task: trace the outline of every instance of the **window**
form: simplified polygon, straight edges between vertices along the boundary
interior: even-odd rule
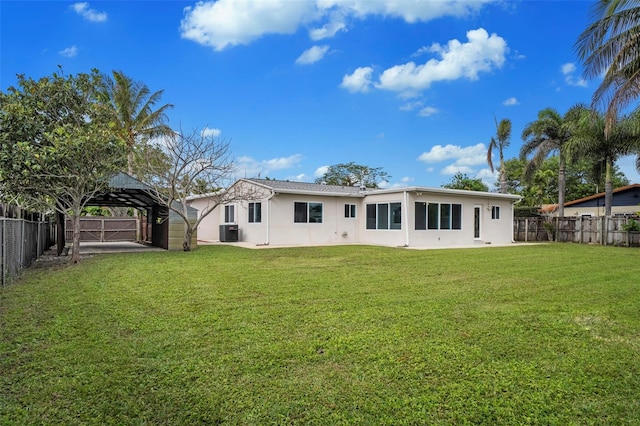
[[[323,203],[301,202],[294,202],[294,223],[322,223],[323,207]]]
[[[261,203],[259,202],[250,202],[248,206],[248,222],[251,223],[260,223],[261,221]]]
[[[401,203],[381,203],[379,204],[367,204],[366,209],[366,229],[377,229],[381,230],[386,229],[401,229]]]
[[[415,202],[415,230],[423,230],[427,229],[432,230],[447,230],[451,229],[460,231],[462,223],[462,204],[434,203]]]
[[[233,223],[234,221],[234,206],[232,205],[228,205],[226,206],[225,207],[225,223]]]
[[[492,206],[492,219],[500,219],[500,206]]]
[[[422,202],[415,202],[415,230],[426,230],[427,218],[426,211],[427,211],[426,207],[426,203]]]
[[[355,218],[356,216],[356,205],[354,204],[345,204],[345,218]]]

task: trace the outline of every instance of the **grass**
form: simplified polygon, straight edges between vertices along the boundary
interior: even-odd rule
[[[636,249],[565,244],[499,248],[419,251],[379,247],[353,246],[252,250],[221,246],[202,247],[191,253],[150,253],[93,257],[78,265],[51,271],[29,270],[17,283],[0,292],[0,424],[419,424],[640,424],[640,252]]]

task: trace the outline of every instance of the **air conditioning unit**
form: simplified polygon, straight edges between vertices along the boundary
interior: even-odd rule
[[[220,225],[219,230],[220,236],[219,238],[221,242],[235,242],[239,241],[239,230],[238,225],[232,224],[227,225]]]

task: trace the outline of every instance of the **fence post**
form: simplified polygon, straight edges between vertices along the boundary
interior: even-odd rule
[[[2,217],[2,230],[1,228],[2,234],[2,271],[0,271],[2,276],[2,286],[4,289],[6,285],[7,263],[7,258],[6,249],[7,245],[6,228],[6,219]]]
[[[528,230],[529,218],[525,218],[525,237],[524,241],[527,242],[528,242]]]

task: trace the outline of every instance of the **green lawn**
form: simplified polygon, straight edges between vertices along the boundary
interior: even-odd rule
[[[221,246],[200,247],[193,253],[150,253],[94,257],[76,265],[50,271],[31,269],[20,280],[0,292],[0,424],[315,424],[640,424],[640,250],[586,245],[555,244],[500,248],[419,251],[381,247],[353,246],[252,250]]]

